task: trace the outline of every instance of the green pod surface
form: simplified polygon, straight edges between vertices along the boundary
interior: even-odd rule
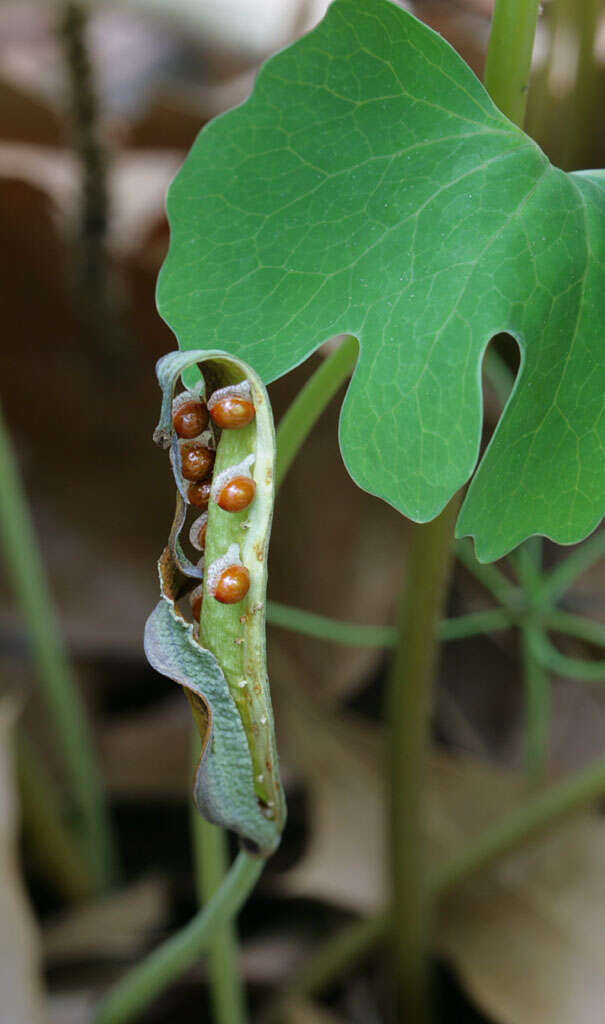
[[[279,769],[265,653],[265,615],[268,547],[274,499],[275,436],[271,408],[263,383],[247,364],[221,351],[172,352],[159,360],[156,371],[163,394],[161,417],[153,439],[169,451],[177,489],[176,511],[168,543],[158,563],[162,598],[145,625],[145,653],[152,667],[182,685],[189,700],[203,745],[194,781],[194,798],[199,811],[210,821],[237,832],[248,851],[267,857],[277,847],[285,821],[286,811]],[[253,501],[243,512],[225,512],[212,497],[209,502],[203,569],[186,555],[181,537],[188,527],[187,483],[181,475],[178,439],[172,427],[172,403],[177,383],[184,374],[190,389],[207,399],[217,390],[247,381],[256,414],[249,425],[237,430],[211,430],[206,442],[217,447],[213,478],[243,462],[257,485]],[[235,547],[250,576],[249,591],[237,604],[221,604],[206,586],[213,565]],[[183,597],[201,578],[204,588],[200,627],[185,618]]]

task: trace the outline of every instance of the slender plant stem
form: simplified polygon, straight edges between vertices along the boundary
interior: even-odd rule
[[[55,783],[48,773],[36,749],[21,728],[17,733],[15,750],[17,775],[22,823],[28,857],[45,880],[68,902],[79,902],[92,894],[95,887],[90,867],[83,850],[74,839],[64,820],[62,802]]]
[[[604,529],[580,545],[544,578],[537,596],[543,605],[554,605],[575,582],[578,578],[594,564],[605,556],[605,531]]]
[[[521,642],[526,701],[525,756],[526,771],[529,783],[535,785],[543,782],[547,769],[551,714],[551,692],[550,679],[544,663],[535,656],[535,645],[542,631],[542,625],[536,621],[536,613],[539,609],[539,597],[541,583],[542,545],[541,538],[532,537],[518,550],[516,560],[520,578],[527,596],[528,610],[521,620]]]
[[[543,790],[487,828],[456,855],[435,871],[431,885],[436,894],[442,896],[471,877],[551,830],[570,814],[575,813],[602,797],[605,792],[605,758],[601,758],[570,777]]]
[[[528,841],[537,840],[552,830],[566,818],[605,796],[605,758],[601,758],[570,777],[549,787],[487,828],[460,851],[429,875],[429,888],[434,900],[444,896],[475,875],[525,846]],[[335,981],[342,972],[361,960],[378,944],[387,938],[389,922],[386,915],[380,914],[345,926],[323,942],[287,982],[265,1009],[258,1024],[278,1024],[282,1017],[284,1007],[292,998],[317,995]]]
[[[523,625],[521,632],[522,660],[524,675],[526,704],[525,709],[525,766],[529,783],[533,785],[542,782],[547,769],[551,714],[551,691],[549,675],[543,662],[536,657],[535,650],[536,637],[540,634],[540,628],[533,624],[530,620]]]
[[[587,618],[556,610],[548,614],[545,620],[545,625],[552,631],[569,635],[585,641],[590,644],[605,647],[605,625]]]
[[[280,486],[296,455],[323,411],[354,368],[359,350],[358,341],[352,336],[346,336],[339,348],[334,350],[322,363],[298,394],[281,420],[277,430],[277,452],[275,472],[276,489]]]
[[[454,544],[454,553],[457,559],[492,595],[499,603],[512,610],[518,610],[522,602],[522,594],[495,565],[479,563],[475,557],[471,544],[466,541],[459,541]]]
[[[267,622],[273,626],[289,630],[318,639],[349,646],[387,648],[395,645],[398,636],[397,627],[364,625],[346,622],[287,606],[270,600],[267,604]],[[437,623],[437,638],[441,641],[464,639],[474,635],[494,632],[506,629],[515,624],[515,619],[506,609],[490,609],[485,611],[463,615]]]
[[[104,144],[95,89],[93,69],[88,50],[86,36],[88,12],[78,0],[67,0],[62,5],[59,26],[59,35],[63,48],[66,70],[67,98],[72,130],[72,145],[79,162],[80,174],[80,189],[78,219],[75,241],[75,281],[80,310],[87,333],[87,342],[96,346],[99,355],[104,358],[109,352],[114,360],[125,356],[124,331],[118,313],[117,297],[107,250],[107,234],[109,219],[109,192],[107,180],[107,158]]]
[[[396,1018],[423,1024],[431,1018],[428,974],[430,942],[429,897],[426,881],[426,853],[423,829],[423,799],[427,770],[431,692],[437,658],[436,627],[442,612],[449,580],[451,545],[459,503],[457,495],[434,521],[420,526],[412,523],[399,621],[399,635],[389,679],[387,719],[390,727],[390,822],[391,833],[390,862],[392,885],[392,947]]]
[[[487,54],[484,81],[491,98],[507,117],[519,126],[523,125],[527,103],[533,46],[540,0],[496,0],[494,10]]]
[[[27,626],[32,653],[39,681],[55,730],[57,745],[64,762],[66,772],[79,816],[86,851],[97,886],[101,889],[108,887],[113,873],[114,859],[110,826],[94,750],[94,743],[81,696],[64,648],[45,574],[28,506],[6,431],[0,413],[0,534],[6,565]]]
[[[208,967],[214,1024],[244,1024],[246,1017],[245,998],[238,965],[239,950],[234,922],[228,918],[224,924],[217,928],[208,955]],[[219,888],[229,869],[229,864],[226,835],[223,829],[208,822],[200,815],[196,808],[192,805],[191,818],[196,888],[200,906],[207,904]],[[196,765],[199,758],[200,748],[199,737],[195,729],[192,747]]]
[[[599,131],[598,105],[595,101],[598,84],[597,64],[595,58],[595,39],[601,14],[603,10],[603,0],[585,0],[579,4],[575,1],[568,9],[568,15],[571,23],[566,26],[572,33],[575,27],[578,33],[579,49],[576,66],[576,80],[571,95],[571,101],[568,120],[569,131],[565,165],[572,169],[584,168],[592,153],[594,134]]]
[[[357,962],[367,954],[369,950],[385,937],[388,921],[385,914],[358,920],[343,927],[319,945],[278,993],[268,1004],[258,1018],[257,1024],[282,1024],[288,1004],[300,998],[311,997],[321,992],[345,970],[351,970]]]
[[[202,953],[212,948],[216,939],[216,931],[224,926],[224,922],[234,918],[252,890],[264,866],[264,861],[252,858],[242,851],[236,859],[230,871],[208,904],[194,917],[190,923],[160,946],[118,983],[103,1000],[94,1017],[94,1024],[122,1024],[135,1020],[152,1001],[174,980],[190,967]]]
[[[605,660],[591,662],[569,657],[559,652],[542,630],[538,630],[531,638],[532,651],[535,658],[539,663],[552,671],[565,678],[572,679],[587,683],[605,682]]]

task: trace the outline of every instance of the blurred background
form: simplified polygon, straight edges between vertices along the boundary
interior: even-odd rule
[[[154,308],[155,279],[168,245],[164,193],[201,127],[211,118],[246,98],[260,62],[313,26],[325,12],[326,0],[124,0],[86,5],[5,0],[0,6],[0,215],[3,336],[0,351],[0,402],[29,503],[62,636],[92,723],[118,851],[118,885],[101,899],[50,848],[49,806],[69,822],[62,761],[9,572],[0,579],[0,657],[2,670],[0,796],[0,1020],[5,1024],[82,1024],[105,987],[196,911],[189,837],[190,713],[179,689],[147,667],[142,650],[143,623],[159,597],[155,565],[172,520],[173,487],[164,456],[151,442],[160,399],[154,361],[176,343]],[[280,747],[291,815],[284,840],[241,916],[242,966],[255,1013],[324,937],[357,914],[379,910],[384,898],[381,718],[387,655],[382,650],[342,647],[269,628],[269,650]],[[579,1024],[600,1021],[605,1000],[605,828],[592,814],[443,903],[438,922],[436,974],[443,1021]],[[325,413],[284,485],[277,507],[270,558],[270,598],[341,619],[380,624],[393,622],[406,551],[406,523],[396,512],[355,488],[342,466],[336,441],[340,396]],[[514,800],[522,758],[523,690],[518,635],[513,630],[444,645],[434,712],[435,756],[426,810],[435,857]],[[605,166],[605,20],[595,0],[553,0],[541,10],[527,127],[555,164],[565,169]],[[605,749],[605,700],[597,687],[552,678],[551,777],[583,765]],[[294,1001],[285,1012],[293,1024],[370,1023],[382,1020],[383,967],[378,953],[339,977],[315,1000]],[[447,38],[478,75],[482,73],[491,15],[491,0],[421,0],[406,7]],[[141,1019],[146,1024],[210,1020],[204,963],[187,972]],[[566,597],[567,607],[605,623],[605,566],[597,563]],[[490,607],[490,598],[472,574],[457,565],[448,616]],[[319,355],[269,389],[277,420],[320,360]],[[500,416],[500,397],[488,383],[486,390],[486,439]],[[573,1004],[552,1006],[553,977],[575,994]],[[566,653],[590,655],[590,646],[567,640]],[[554,566],[563,554],[546,544],[544,562]],[[502,349],[514,371],[516,352]]]

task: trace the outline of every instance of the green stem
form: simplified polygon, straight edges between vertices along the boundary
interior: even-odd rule
[[[80,310],[87,333],[87,341],[96,345],[100,356],[111,354],[112,360],[123,359],[127,349],[124,343],[124,330],[119,318],[116,291],[107,250],[107,236],[109,217],[109,192],[107,178],[107,161],[94,83],[93,69],[89,55],[86,36],[88,14],[82,3],[67,0],[63,4],[58,29],[64,53],[69,111],[72,129],[72,145],[79,162],[80,184],[77,235],[75,242],[75,281]]]
[[[64,822],[62,802],[53,779],[49,776],[35,748],[21,728],[17,733],[15,754],[22,824],[28,857],[42,876],[67,902],[79,902],[90,896],[94,890],[94,883],[88,863]]]
[[[483,870],[523,847],[531,839],[536,840],[546,834],[567,817],[598,800],[605,794],[605,757],[565,780],[550,787],[484,830],[478,837],[467,844],[462,850],[433,871],[429,877],[429,887],[434,900],[442,897]],[[388,920],[384,914],[348,924],[323,942],[271,1002],[261,1017],[260,1024],[278,1024],[286,1004],[293,998],[309,995],[317,995],[335,981],[338,976],[352,964],[367,956],[371,949],[387,938]]]
[[[569,657],[559,652],[542,630],[537,630],[531,639],[532,654],[539,663],[562,677],[588,683],[600,682],[605,681],[605,660],[591,662]]]
[[[595,57],[595,38],[597,33],[599,20],[603,9],[603,0],[584,0],[579,5],[576,1],[568,8],[569,21],[566,27],[568,32],[577,30],[579,46],[575,84],[571,94],[571,101],[568,113],[569,132],[565,166],[571,169],[584,168],[592,154],[594,146],[593,139],[599,128],[598,105],[595,101],[598,88],[599,79]]]
[[[374,946],[384,938],[388,922],[387,916],[382,915],[359,920],[345,926],[316,947],[311,956],[307,958],[299,969],[264,1009],[259,1018],[257,1024],[279,1024],[283,1020],[288,1004],[300,998],[311,997],[321,992],[337,977],[345,970],[350,970]]]
[[[524,121],[528,94],[533,46],[540,0],[496,0],[488,47],[484,79],[487,90],[495,103],[509,119],[522,128]]]
[[[117,984],[104,999],[94,1015],[94,1024],[124,1024],[134,1019],[174,980],[182,974],[204,953],[214,946],[217,930],[223,927],[225,922],[234,918],[254,887],[264,867],[264,861],[252,858],[242,851],[236,859],[228,874],[210,901],[192,920],[189,924],[161,945]]]
[[[492,595],[499,603],[512,610],[518,610],[522,602],[522,594],[495,565],[479,563],[474,555],[472,544],[466,541],[459,541],[454,544],[454,553],[457,559]]]
[[[538,597],[542,605],[553,605],[575,583],[577,579],[595,563],[605,556],[605,530],[602,530],[574,549],[559,565],[543,578]]]
[[[112,878],[114,859],[109,820],[94,752],[94,742],[76,680],[67,659],[55,614],[26,498],[3,422],[0,415],[0,538],[8,571],[27,626],[32,653],[40,683],[56,733],[56,741],[62,757],[81,822],[83,837],[94,878],[99,888],[106,888]]]
[[[364,625],[346,622],[287,606],[270,600],[267,604],[267,622],[272,626],[289,630],[318,639],[349,646],[387,648],[395,645],[398,634],[397,627]],[[441,641],[464,639],[474,635],[489,633],[509,628],[516,620],[505,609],[490,609],[440,621],[437,626],[437,638]]]
[[[208,955],[208,967],[214,1024],[244,1024],[247,1015],[238,962],[239,954],[237,936],[233,921],[229,919],[217,928]],[[207,822],[193,806],[191,820],[196,888],[200,906],[207,904],[219,888],[229,869],[227,838],[224,830]],[[196,765],[199,758],[200,748],[199,737],[195,729],[192,746]]]
[[[390,774],[391,824],[392,934],[393,977],[395,982],[396,1017],[420,1024],[430,1019],[428,966],[430,945],[429,924],[429,895],[426,882],[426,853],[423,824],[423,808],[430,734],[429,728],[431,693],[437,657],[436,627],[441,615],[449,579],[451,545],[459,503],[456,496],[436,519],[424,525],[412,524],[399,622],[399,634],[389,681]]]
[[[542,631],[541,625],[535,621],[534,609],[539,608],[539,595],[541,586],[542,544],[541,538],[531,537],[517,552],[516,560],[520,578],[527,598],[528,613],[523,617],[521,631],[522,653],[526,700],[526,747],[525,756],[527,776],[530,784],[537,784],[543,781],[547,770],[551,714],[551,689],[549,676],[544,665],[535,655],[535,644]]]
[[[551,714],[551,694],[550,679],[543,663],[535,655],[536,636],[542,631],[530,621],[522,626],[521,636],[526,706],[525,710],[526,714],[525,763],[527,775],[530,784],[536,784],[543,780],[547,769]]]
[[[575,812],[601,798],[605,792],[605,758],[601,758],[567,779],[550,786],[519,807],[511,811],[499,821],[485,829],[482,833],[436,871],[432,880],[432,887],[437,896],[441,896],[470,878],[554,828],[568,815]]]
[[[605,626],[601,623],[580,616],[556,610],[546,616],[545,624],[550,630],[575,637],[593,645],[605,647]]]
[[[275,472],[276,489],[280,486],[296,455],[323,411],[354,368],[359,350],[358,341],[352,336],[346,336],[339,348],[333,351],[321,364],[298,394],[281,420],[277,430],[277,452]]]

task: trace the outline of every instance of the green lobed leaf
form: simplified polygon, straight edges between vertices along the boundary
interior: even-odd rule
[[[486,345],[497,332],[508,331],[521,349],[521,371],[497,431],[472,480],[458,522],[457,535],[473,534],[480,560],[496,559],[536,532],[563,544],[579,541],[598,524],[604,508],[603,424],[605,287],[605,181],[600,172],[566,174],[553,167],[538,147],[496,109],[478,79],[444,40],[388,0],[336,0],[316,30],[266,63],[249,101],[205,127],[171,187],[168,202],[172,241],[158,284],[158,307],[184,347],[216,346],[243,357],[267,383],[297,365],[330,336],[344,331],[359,338],[361,354],[341,412],[339,443],[352,479],[418,522],[433,518],[473,471],[478,455],[482,421],[481,364]]]

